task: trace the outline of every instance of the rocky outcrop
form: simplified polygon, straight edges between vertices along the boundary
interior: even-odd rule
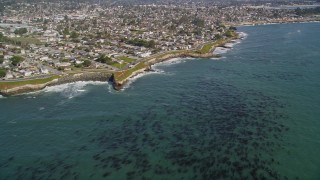
[[[40,84],[27,84],[25,85],[12,88],[3,90],[0,90],[0,94],[4,96],[10,96],[25,93],[31,92],[43,89],[48,86],[53,86],[62,84],[75,82],[80,81],[109,81],[109,80],[112,75],[111,73],[107,73],[99,72],[95,73],[87,72],[86,73],[82,73],[71,75],[69,75],[63,76],[57,79],[55,79],[46,83]]]

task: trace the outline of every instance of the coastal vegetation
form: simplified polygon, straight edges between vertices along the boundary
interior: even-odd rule
[[[116,82],[120,82],[131,76],[134,72],[138,71],[138,70],[147,68],[147,65],[143,62],[141,62],[139,63],[132,68],[131,68],[127,70],[122,71],[114,73],[114,81]]]
[[[9,89],[26,85],[31,84],[29,85],[34,85],[43,84],[51,81],[60,77],[61,76],[56,75],[46,78],[44,78],[28,80],[18,81],[6,82],[0,81],[0,90],[4,90]]]
[[[211,42],[204,45],[203,46],[201,49],[194,51],[197,53],[202,54],[206,54],[210,52],[214,48],[217,46],[221,45],[227,42],[228,40],[229,39],[225,39],[221,38],[215,41],[216,42]],[[229,38],[231,38],[235,36],[236,35],[232,33],[231,36],[226,36]]]

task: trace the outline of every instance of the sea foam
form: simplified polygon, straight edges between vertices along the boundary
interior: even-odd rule
[[[78,96],[86,92],[87,90],[84,88],[88,85],[105,85],[108,83],[106,82],[87,81],[78,81],[80,82],[69,83],[55,86],[47,87],[41,91],[44,92],[51,92],[60,93],[61,95],[70,99],[74,97]]]
[[[124,90],[130,87],[130,85],[138,79],[145,76],[155,74],[164,74],[164,71],[160,69],[154,68],[154,66],[152,66],[154,71],[148,71],[140,73],[128,79],[128,80],[125,84],[121,90],[123,91]]]
[[[44,89],[38,91],[26,93],[23,94],[26,95],[32,95],[44,93],[58,93],[62,95],[62,96],[70,99],[74,97],[78,96],[86,92],[87,90],[84,88],[88,85],[105,85],[108,83],[106,82],[88,81],[77,81],[79,82],[75,82],[58,85],[45,87]],[[27,98],[31,97],[32,96],[28,96]]]

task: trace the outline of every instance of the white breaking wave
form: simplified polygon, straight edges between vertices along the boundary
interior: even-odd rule
[[[167,66],[175,64],[183,63],[186,62],[186,58],[173,58],[168,60],[155,64],[156,65],[152,65],[152,67]]]
[[[125,84],[121,90],[123,91],[124,90],[130,87],[130,85],[138,79],[142,77],[147,75],[158,74],[164,74],[164,71],[162,70],[157,69],[153,68],[154,71],[148,71],[140,73],[136,75],[135,76],[128,79],[127,83],[125,83]]]
[[[61,95],[70,99],[74,97],[78,96],[86,92],[86,91],[85,87],[88,85],[105,85],[108,83],[106,82],[87,81],[81,81],[77,82],[70,83],[54,86],[46,87],[46,88],[40,91],[45,92],[51,92],[60,93]]]
[[[196,59],[194,58],[174,58],[152,65],[152,69],[155,71],[149,71],[137,74],[136,76],[129,78],[127,82],[121,90],[123,91],[124,90],[130,87],[130,85],[138,79],[142,77],[147,75],[158,74],[168,75],[172,75],[172,73],[168,73],[161,69],[160,68],[160,67],[183,63],[189,60]]]
[[[0,95],[0,99],[2,98],[6,98],[4,96]]]
[[[240,32],[238,33],[240,38],[243,39],[245,39],[248,35],[248,34],[244,32]]]
[[[50,86],[46,87],[43,89],[38,91],[26,93],[23,94],[28,95],[32,95],[42,93],[59,93],[63,96],[68,98],[69,99],[74,98],[72,97],[78,96],[86,92],[87,90],[84,88],[88,85],[106,85],[107,83],[108,82],[89,81],[77,81],[79,82],[68,83],[54,86]],[[29,96],[25,98],[35,98],[37,97]]]
[[[227,57],[222,56],[221,57],[217,57],[209,58],[212,60],[220,60],[225,58]]]
[[[77,81],[79,82],[68,83],[54,86],[50,86],[43,89],[42,92],[63,92],[69,90],[73,90],[79,92],[83,92],[87,90],[83,89],[85,86],[90,85],[103,85],[107,84],[107,82],[103,82],[89,81]]]
[[[221,47],[216,47],[214,51],[213,50],[213,54],[223,54],[227,52],[227,51],[231,49],[227,48]]]

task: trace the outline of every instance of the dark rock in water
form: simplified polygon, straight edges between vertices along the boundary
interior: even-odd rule
[[[101,176],[106,177],[107,177],[111,175],[111,172],[106,172]]]
[[[14,156],[12,156],[7,160],[9,161],[13,161],[14,160]]]

